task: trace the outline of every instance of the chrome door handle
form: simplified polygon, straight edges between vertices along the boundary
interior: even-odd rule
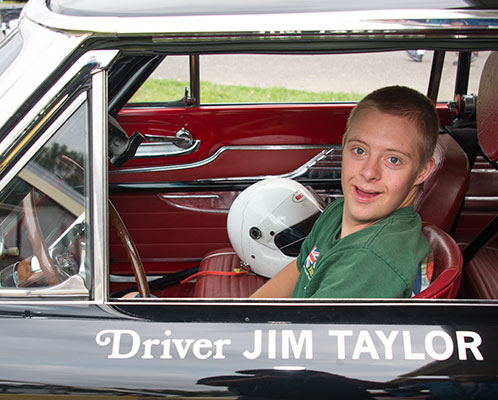
[[[157,157],[168,157],[189,154],[196,150],[202,141],[194,139],[192,134],[184,128],[181,128],[176,134],[176,136],[168,136],[144,134],[145,141],[139,146],[135,155],[135,158]]]
[[[172,143],[181,148],[184,149],[191,147],[193,145],[194,141],[192,134],[187,130],[185,128],[181,128],[176,134],[176,136],[168,136],[154,135],[144,134],[145,141],[149,142],[158,143],[158,142],[165,143]]]

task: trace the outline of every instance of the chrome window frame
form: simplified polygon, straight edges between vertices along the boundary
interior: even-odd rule
[[[17,29],[23,37],[23,48],[12,64],[4,72],[1,76],[0,83],[0,127],[6,123],[40,87],[41,83],[50,76],[70,53],[79,46],[86,36],[82,35],[66,35],[62,33],[53,31],[37,24],[26,18],[22,18]],[[47,102],[46,97],[58,90],[55,86],[63,82],[59,78],[56,83],[42,98],[38,104]],[[4,150],[3,140],[0,144],[0,155]],[[38,115],[39,111],[36,106],[31,111]],[[34,115],[26,116],[26,121],[31,121]],[[29,40],[34,35],[38,40]]]
[[[108,293],[108,238],[107,223],[108,219],[107,202],[107,82],[107,71],[119,52],[118,50],[93,50],[83,55],[16,126],[2,143],[2,148],[13,153],[24,151],[20,159],[11,166],[0,181],[0,191],[6,186],[32,158],[37,152],[84,102],[90,101],[89,112],[90,141],[89,145],[90,163],[90,179],[87,210],[91,236],[90,249],[92,269],[93,302],[103,303]],[[74,297],[77,302],[84,296],[88,297],[88,292],[79,277],[72,277],[66,281],[53,287],[38,289],[0,289],[0,302],[3,297],[24,298],[41,297],[63,298]],[[59,98],[58,94],[64,89],[79,90],[80,86],[72,82],[73,78],[82,72],[86,72],[92,87],[73,98],[67,94]],[[46,112],[49,116],[61,112],[61,113],[27,150],[25,137],[36,137],[38,130],[44,127],[44,117],[30,129],[30,124]],[[8,162],[3,166],[7,168]]]
[[[25,9],[26,15],[36,21],[43,21],[47,26],[67,32],[92,32],[100,34],[127,35],[161,35],[160,41],[188,41],[192,39],[207,39],[215,41],[224,41],[228,38],[246,40],[252,36],[253,40],[287,38],[291,36],[323,38],[338,35],[369,36],[374,33],[410,32],[422,35],[440,35],[440,28],[451,31],[447,35],[455,37],[456,32],[465,32],[465,27],[450,27],[452,20],[471,22],[475,19],[485,20],[497,18],[496,12],[488,10],[423,8],[417,9],[383,9],[379,10],[270,13],[261,12],[252,14],[237,13],[218,15],[165,15],[167,11],[160,11],[163,15],[133,16],[104,15],[100,16],[77,16],[65,15],[53,12],[48,8],[45,0],[30,0]],[[448,20],[448,24],[436,27],[427,23],[429,14],[431,19]]]
[[[1,174],[5,163],[1,158],[13,148],[16,147],[16,143],[20,141],[30,128],[31,124],[39,118],[39,116],[46,115],[53,113],[52,109],[56,109],[65,102],[67,98],[58,99],[58,97],[64,89],[70,87],[71,81],[81,72],[85,69],[89,71],[98,67],[103,62],[100,58],[99,53],[108,50],[94,50],[86,53],[79,58],[62,76],[40,99],[22,118],[0,143],[0,172]],[[0,102],[0,106],[4,103]],[[61,101],[61,104],[56,104]]]
[[[88,101],[88,96],[86,90],[77,96],[74,100],[67,105],[59,103],[54,109],[65,108],[54,122],[49,126],[29,149],[25,152],[21,158],[8,172],[0,182],[0,192],[16,177],[19,176],[20,171],[31,161],[36,154],[56,133],[83,104]],[[30,298],[37,297],[61,297],[76,296],[80,298],[83,296],[88,296],[89,292],[85,285],[81,276],[75,275],[55,286],[38,288],[0,288],[0,298],[7,297],[17,298],[24,297]]]
[[[89,250],[92,258],[93,272],[93,294],[95,303],[103,304],[109,295],[109,267],[108,200],[108,185],[107,156],[108,152],[107,133],[108,116],[107,107],[107,71],[103,68],[92,75],[91,101],[92,105],[91,114],[91,157],[90,161],[91,169],[91,182],[89,226],[91,230],[92,244]]]

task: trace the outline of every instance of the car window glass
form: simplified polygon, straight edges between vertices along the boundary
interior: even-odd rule
[[[284,55],[250,54],[200,55],[200,103],[205,104],[280,102],[356,102],[373,90],[384,86],[395,85],[405,85],[426,93],[428,88],[433,52],[425,51],[421,62],[415,62],[406,51],[351,54],[290,54]],[[189,61],[187,56],[168,56],[131,99],[129,103],[149,103],[179,101],[185,94],[185,87],[189,87]],[[443,97],[452,98],[451,91],[454,85],[454,80],[445,85],[449,94],[444,93]]]
[[[128,103],[159,102],[159,103],[174,102],[182,99],[185,95],[185,88],[189,86],[189,60],[188,56],[167,56],[164,60],[138,91],[134,95]]]
[[[446,52],[442,74],[440,87],[437,100],[440,102],[448,102],[453,100],[455,96],[455,85],[459,52]],[[479,81],[484,64],[489,52],[479,52],[472,52],[471,61],[470,73],[467,94],[478,94],[478,89]]]
[[[85,249],[87,237],[86,220],[86,212],[88,193],[87,179],[89,147],[88,140],[88,106],[84,102],[58,129],[36,154],[6,186],[0,193],[0,235],[2,255],[0,259],[0,295],[2,288],[36,288],[55,285],[62,282],[73,275],[79,274],[84,278],[89,288],[90,270]]]
[[[311,55],[264,55],[258,54],[205,55],[200,56],[201,104],[284,102],[315,102],[358,101],[368,93],[378,88],[391,85],[405,85],[427,93],[434,51],[416,50],[361,54]],[[168,56],[131,99],[129,103],[160,103],[175,102],[185,97],[185,89],[189,87],[189,56]],[[447,102],[453,100],[458,56],[458,52],[446,52],[437,102]],[[468,93],[477,93],[480,74],[488,52],[473,52]]]
[[[201,103],[277,102],[314,102],[357,101],[373,90],[382,87],[396,84],[410,86],[426,94],[430,73],[432,52],[427,52],[426,57],[421,63],[413,62],[404,51],[354,54],[274,55],[250,55],[246,54],[226,55],[204,55],[200,57],[201,93]]]
[[[470,94],[478,94],[478,90],[479,82],[484,64],[490,53],[491,52],[485,51],[480,52],[476,51],[472,52],[471,61],[470,75],[469,80],[469,85],[467,93]]]

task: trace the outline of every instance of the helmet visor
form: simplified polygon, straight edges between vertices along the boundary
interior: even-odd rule
[[[298,257],[302,244],[304,240],[310,232],[316,220],[317,220],[321,213],[319,211],[302,221],[278,233],[274,238],[274,242],[278,249],[284,254],[290,257]]]

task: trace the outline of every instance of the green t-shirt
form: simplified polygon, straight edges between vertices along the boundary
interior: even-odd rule
[[[380,221],[341,239],[336,239],[340,235],[344,200],[340,199],[333,202],[323,213],[313,226],[312,230],[304,242],[297,260],[297,265],[300,273],[291,297],[298,298],[394,298],[411,296],[419,263],[432,251],[421,229],[421,219],[411,206],[399,209]]]

